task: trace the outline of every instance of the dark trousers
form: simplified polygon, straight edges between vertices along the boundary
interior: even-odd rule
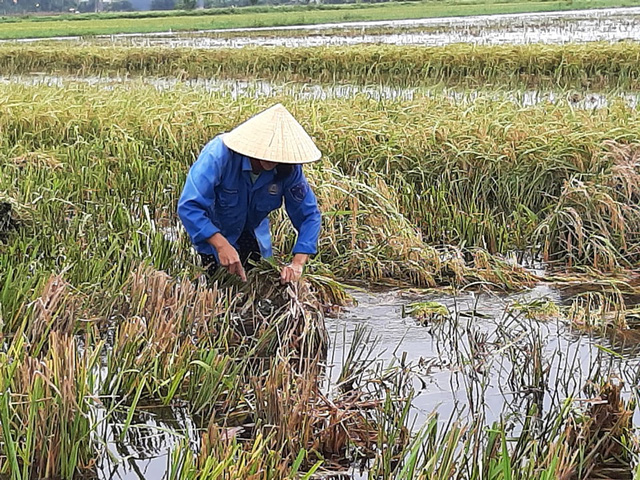
[[[238,253],[242,264],[247,271],[253,266],[247,261],[250,260],[256,262],[260,260],[261,256],[258,243],[253,232],[243,231],[237,242],[238,248]],[[200,253],[202,264],[202,266],[206,268],[208,276],[212,276],[220,265],[214,255]]]

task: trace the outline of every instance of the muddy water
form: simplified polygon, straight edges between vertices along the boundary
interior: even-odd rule
[[[469,292],[453,296],[440,293],[419,294],[400,290],[377,293],[353,292],[358,305],[348,308],[338,319],[326,319],[332,341],[331,358],[331,377],[335,380],[357,329],[363,328],[372,334],[369,344],[375,361],[388,365],[402,361],[413,366],[415,387],[418,393],[413,402],[414,429],[418,429],[430,413],[437,412],[444,424],[451,416],[465,421],[478,420],[488,425],[500,419],[508,418],[514,432],[532,402],[537,404],[542,412],[549,412],[568,398],[581,398],[583,385],[598,371],[603,376],[618,375],[627,386],[636,384],[640,369],[640,355],[636,348],[627,349],[622,357],[620,347],[602,338],[594,338],[571,331],[565,323],[556,320],[535,321],[507,311],[512,302],[544,298],[566,305],[576,292],[541,285],[524,293],[505,295]],[[99,473],[102,479],[164,478],[171,451],[182,438],[188,438],[196,448],[198,436],[185,410],[177,407],[146,412],[135,420],[124,441],[119,441],[120,431],[112,425],[106,425],[101,433],[112,455],[106,456]],[[412,301],[438,301],[446,305],[452,314],[452,320],[421,326],[413,319],[402,315],[403,306]],[[535,350],[539,352],[545,373],[538,380],[532,367]],[[364,478],[360,472],[351,471],[352,479]]]
[[[160,90],[195,89],[227,95],[235,99],[243,97],[257,98],[287,96],[302,100],[327,100],[360,96],[375,100],[405,100],[410,101],[422,98],[432,98],[444,96],[458,103],[472,103],[480,99],[494,101],[509,101],[525,107],[543,103],[557,103],[566,102],[576,109],[593,109],[606,108],[614,102],[621,101],[632,108],[637,108],[640,103],[640,92],[621,92],[605,94],[593,91],[507,90],[492,90],[412,87],[404,88],[381,85],[368,85],[336,84],[332,85],[287,83],[281,84],[256,80],[252,81],[209,79],[180,80],[173,78],[91,77],[82,77],[34,74],[30,75],[0,76],[0,84],[18,84],[32,86],[43,85],[64,88],[75,84],[97,86],[109,90],[129,85],[133,87],[140,84],[150,85]]]
[[[78,37],[66,37],[60,40],[119,45],[212,48],[239,48],[253,45],[290,47],[351,45],[367,43],[380,44],[437,46],[455,43],[490,44],[520,44],[539,43],[560,44],[572,42],[640,40],[640,7],[575,11],[437,18],[389,21],[355,22],[271,28],[255,28],[205,31],[193,33],[131,34],[100,36],[90,40]],[[246,37],[237,34],[247,32]]]

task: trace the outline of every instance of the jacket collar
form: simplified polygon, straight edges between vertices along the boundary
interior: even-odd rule
[[[275,169],[270,171],[261,171],[260,175],[253,186],[253,190],[257,189],[272,181],[275,177]],[[245,156],[241,156],[242,162],[242,170],[245,174],[245,179],[250,183],[249,175],[252,170],[252,166],[249,157]]]

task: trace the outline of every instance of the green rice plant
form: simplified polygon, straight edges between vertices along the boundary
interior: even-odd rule
[[[306,471],[300,471],[300,465],[307,455],[307,451],[301,450],[296,458],[295,462],[290,467],[282,462],[282,457],[279,451],[270,449],[269,438],[259,435],[250,442],[239,441],[233,430],[221,428],[211,425],[203,435],[204,447],[196,457],[187,444],[182,444],[172,452],[171,461],[169,465],[168,478],[172,480],[219,479],[236,478],[251,479],[294,479],[309,480],[315,478],[314,474],[322,466],[320,461]]]
[[[521,480],[536,479],[570,479],[575,472],[577,456],[567,446],[566,434],[562,429],[567,423],[568,410],[564,410],[549,418],[556,426],[547,425],[548,431],[539,431],[530,424],[526,424],[522,432],[514,436],[510,435],[502,422],[486,427],[478,425],[463,425],[458,422],[442,422],[435,414],[429,417],[406,451],[406,455],[395,472],[393,478],[404,479],[491,479],[496,480],[517,479]]]
[[[211,410],[234,394],[233,385],[243,364],[237,363],[227,353],[233,336],[224,317],[230,303],[230,293],[196,286],[186,279],[178,283],[166,274],[149,267],[142,266],[133,273],[125,291],[126,304],[119,307],[122,317],[115,328],[112,347],[107,352],[103,387],[104,393],[113,396],[136,394],[147,400],[154,399],[165,405],[170,404],[174,398],[186,392],[193,401],[193,408],[198,411],[205,406]]]
[[[455,423],[446,425],[446,432],[439,423],[438,415],[430,415],[425,424],[412,442],[406,458],[403,463],[402,467],[395,478],[402,479],[445,479],[454,478],[455,474],[459,467],[456,458],[456,452],[464,442],[463,438],[466,429]]]
[[[478,248],[494,254],[507,254],[515,249],[537,253],[548,243],[557,260],[582,268],[597,260],[597,269],[634,265],[639,240],[634,228],[607,226],[611,245],[621,245],[605,256],[584,251],[576,261],[575,245],[569,255],[555,208],[568,180],[588,182],[614,199],[613,210],[602,210],[602,203],[569,197],[583,208],[594,208],[593,218],[607,224],[609,215],[619,210],[627,220],[634,216],[633,151],[640,122],[636,111],[615,103],[607,111],[577,112],[565,105],[522,108],[508,102],[480,100],[468,107],[437,98],[412,101],[376,102],[360,98],[319,103],[282,98],[312,133],[327,158],[322,164],[306,169],[324,212],[324,232],[318,257],[340,280],[401,281],[417,284],[488,282],[515,288],[532,280],[521,274],[501,277],[474,252]],[[182,87],[162,93],[149,86],[134,83],[106,92],[97,87],[74,85],[67,88],[4,86],[0,121],[1,187],[9,198],[29,211],[30,221],[11,234],[11,242],[0,246],[4,268],[0,275],[6,299],[2,304],[4,324],[13,324],[18,315],[20,285],[43,285],[61,261],[68,269],[64,278],[84,292],[87,302],[114,303],[131,272],[145,259],[173,274],[186,269],[195,275],[197,262],[174,211],[186,171],[201,148],[215,134],[227,130],[271,101],[234,98]],[[273,230],[277,251],[287,252],[293,240],[286,222],[276,215]],[[14,272],[30,270],[33,274],[16,283]],[[495,270],[514,270],[495,258]],[[540,236],[530,238],[536,228]]]
[[[6,456],[0,457],[0,470],[14,478],[42,478],[54,476],[67,479],[74,478],[77,472],[90,472],[93,468],[93,461],[97,453],[97,446],[93,441],[92,432],[96,425],[94,414],[98,401],[95,395],[96,376],[95,369],[98,362],[101,344],[97,343],[93,349],[80,352],[73,337],[52,330],[49,335],[47,353],[41,358],[31,356],[22,336],[15,336],[7,351],[0,354],[3,358],[0,368],[1,403],[0,408],[0,440],[6,448]]]
[[[558,259],[571,266],[588,264],[596,269],[611,271],[636,263],[638,253],[634,244],[629,252],[627,248],[628,230],[635,232],[640,219],[640,210],[633,204],[616,198],[617,194],[610,187],[592,182],[588,183],[573,179],[566,184],[557,204],[541,223],[536,232],[536,236],[543,245],[543,251],[546,260],[553,261]]]
[[[619,383],[606,383],[594,389],[593,403],[586,402],[586,408],[578,407],[570,398],[555,411],[542,415],[534,404],[529,410],[521,430],[515,435],[510,434],[503,421],[488,427],[477,425],[463,426],[457,423],[441,423],[436,416],[430,417],[410,447],[403,467],[395,478],[408,479],[458,478],[506,480],[592,478],[598,474],[610,478],[628,477],[630,473],[629,458],[632,448],[629,438],[631,434],[630,408],[635,408],[621,400]]]
[[[373,279],[392,278],[409,281],[421,285],[436,285],[432,274],[439,270],[440,258],[436,251],[427,247],[421,240],[420,234],[401,213],[394,201],[393,194],[382,177],[372,172],[367,175],[368,179],[361,181],[345,176],[335,169],[323,172],[332,180],[324,182],[316,189],[319,200],[325,207],[326,230],[322,245],[329,256],[337,259],[342,266],[335,274],[344,278],[369,278]]]
[[[483,284],[489,287],[510,290],[516,290],[531,287],[538,281],[537,277],[519,265],[513,264],[499,257],[490,255],[485,250],[477,249],[472,252],[472,263],[465,271],[465,276],[469,282]]]

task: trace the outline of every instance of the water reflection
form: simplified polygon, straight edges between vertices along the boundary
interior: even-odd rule
[[[115,411],[106,423],[99,417],[97,436],[104,443],[106,452],[101,458],[97,466],[99,480],[161,479],[166,477],[172,451],[184,440],[195,450],[199,447],[200,436],[190,416],[186,407],[174,406],[148,409],[142,408],[136,409],[129,427],[125,429],[127,411]]]
[[[350,344],[356,326],[363,325],[375,332],[380,340],[375,353],[381,360],[390,361],[404,354],[408,362],[429,365],[430,373],[414,402],[419,419],[416,423],[420,425],[430,412],[437,411],[444,420],[455,414],[468,421],[481,415],[489,425],[505,416],[516,418],[527,412],[521,409],[526,399],[535,398],[546,412],[570,397],[579,397],[587,380],[593,378],[596,371],[601,375],[612,373],[621,376],[628,385],[634,385],[639,366],[638,356],[611,355],[608,350],[616,347],[605,338],[595,338],[573,331],[561,320],[540,322],[509,312],[509,306],[515,301],[526,302],[544,297],[565,306],[571,297],[559,290],[545,285],[540,285],[528,292],[509,295],[482,293],[468,293],[453,297],[434,294],[416,297],[402,292],[391,292],[377,295],[356,293],[359,305],[328,325],[336,342],[336,358],[340,359]],[[417,299],[440,302],[448,307],[453,320],[423,327],[412,319],[402,317],[402,305]]]

